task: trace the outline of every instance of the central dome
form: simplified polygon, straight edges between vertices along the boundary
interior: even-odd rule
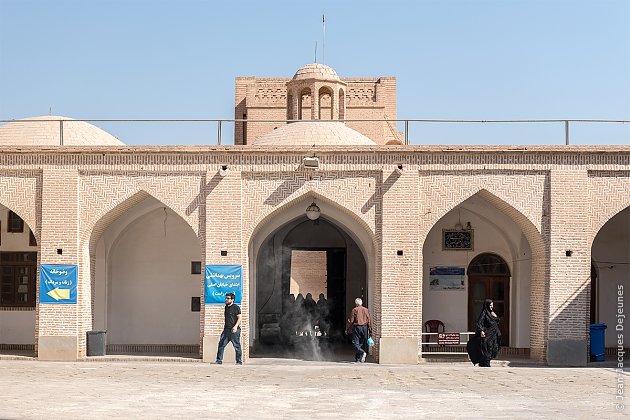
[[[253,146],[277,146],[281,147],[294,146],[331,146],[335,145],[348,146],[374,146],[376,143],[367,137],[339,122],[302,121],[289,124],[285,126],[279,127],[273,131],[253,141]]]
[[[339,80],[337,73],[330,67],[324,64],[312,63],[303,66],[299,68],[293,77],[293,80],[320,79],[321,80]]]

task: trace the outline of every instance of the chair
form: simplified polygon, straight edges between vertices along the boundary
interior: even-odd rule
[[[433,319],[434,320],[429,320],[424,323],[424,329],[426,333],[434,333],[445,332],[445,325],[442,321]],[[437,342],[437,336],[429,336],[427,340],[425,341],[427,342],[431,341],[431,337],[435,337],[435,341]]]

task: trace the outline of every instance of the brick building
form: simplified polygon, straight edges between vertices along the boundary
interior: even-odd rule
[[[145,352],[177,353],[196,352],[206,361],[213,361],[223,320],[222,306],[204,305],[203,265],[239,264],[243,271],[243,339],[246,357],[266,340],[276,339],[286,318],[290,294],[323,294],[329,303],[332,338],[358,295],[363,297],[374,319],[375,359],[382,363],[417,363],[422,357],[421,335],[427,320],[441,320],[447,331],[469,332],[482,298],[492,297],[503,320],[504,344],[512,351],[552,365],[582,365],[588,363],[588,324],[595,321],[615,325],[619,285],[630,288],[630,147],[402,146],[397,132],[385,122],[344,124],[343,119],[395,119],[395,79],[342,79],[324,65],[306,65],[291,79],[237,78],[235,116],[249,121],[235,127],[235,146],[130,147],[88,123],[65,119],[61,147],[58,116],[42,122],[13,122],[0,127],[0,351],[32,349],[41,360],[74,360],[86,357],[86,332],[106,329],[108,351],[122,353]],[[40,264],[77,264],[78,272],[76,304],[40,303]],[[259,119],[296,120],[288,124],[254,123]],[[609,333],[605,346],[616,348],[615,336]],[[198,313],[194,308],[195,298],[202,299]],[[440,274],[440,268],[450,269],[451,276]]]

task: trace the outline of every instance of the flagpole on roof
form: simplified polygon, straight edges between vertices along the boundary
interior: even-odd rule
[[[325,64],[326,59],[325,58],[325,47],[326,29],[326,25],[325,16],[323,13],[322,17],[323,29],[323,37],[322,56],[322,64]]]

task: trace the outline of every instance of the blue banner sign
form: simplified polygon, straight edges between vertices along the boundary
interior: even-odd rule
[[[40,264],[40,282],[39,299],[40,303],[49,304],[77,304],[77,279],[78,265],[62,265]]]
[[[206,265],[205,270],[205,304],[225,304],[225,294],[231,292],[235,294],[235,304],[241,304],[242,298],[242,265]]]

